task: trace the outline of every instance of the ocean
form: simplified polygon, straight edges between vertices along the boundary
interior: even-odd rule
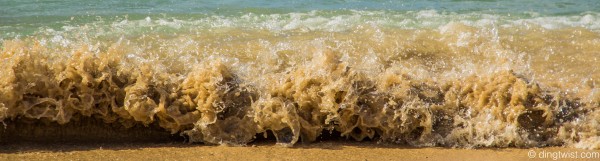
[[[244,145],[263,136],[271,136],[282,146],[292,146],[299,142],[313,142],[325,135],[359,141],[365,139],[419,147],[430,146],[471,148],[488,147],[529,147],[562,146],[587,149],[600,149],[600,1],[591,0],[509,0],[505,1],[485,0],[392,1],[372,0],[296,1],[211,1],[133,0],[129,1],[45,0],[0,0],[0,120],[5,124],[67,124],[87,119],[98,120],[90,122],[114,126],[157,128],[175,135],[183,135],[188,141],[212,144]],[[19,133],[18,127],[7,132]]]

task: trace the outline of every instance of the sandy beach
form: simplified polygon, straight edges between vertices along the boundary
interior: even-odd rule
[[[146,127],[136,127],[125,129],[109,124],[94,124],[94,120],[81,120],[77,122],[64,125],[46,124],[33,125],[20,122],[9,122],[3,131],[0,131],[0,160],[361,160],[416,160],[495,160],[499,161],[522,160],[587,160],[581,157],[592,158],[588,160],[600,159],[600,151],[587,150],[563,147],[525,148],[476,148],[420,147],[377,141],[377,139],[369,139],[362,141],[356,141],[350,138],[336,137],[340,134],[322,135],[317,141],[310,143],[300,142],[290,147],[285,147],[277,144],[273,135],[269,135],[265,138],[258,134],[255,140],[243,146],[210,145],[201,143],[187,143],[186,138],[170,134],[160,130],[150,130]],[[560,153],[565,153],[563,157],[558,159]]]
[[[524,160],[553,160],[551,154],[539,155],[539,153],[559,152],[598,153],[598,151],[593,151],[559,147],[526,149],[510,148],[463,149],[428,147],[420,148],[393,145],[383,145],[372,142],[324,141],[308,144],[300,144],[290,148],[281,147],[269,142],[257,143],[242,147],[212,146],[200,144],[174,143],[112,143],[108,144],[96,143],[47,144],[31,143],[14,143],[2,145],[0,149],[0,160],[124,160],[358,160],[413,160],[417,161],[424,160],[491,160],[495,161]],[[558,160],[595,160],[567,157],[555,159]],[[528,153],[532,150],[538,154],[530,158]]]

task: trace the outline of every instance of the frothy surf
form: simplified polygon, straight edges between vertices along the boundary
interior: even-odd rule
[[[58,29],[41,27],[33,35],[5,34],[0,55],[0,119],[9,122],[32,121],[65,124],[87,118],[99,119],[106,124],[120,124],[126,127],[157,126],[166,131],[187,136],[189,141],[216,144],[242,145],[251,142],[259,134],[272,133],[280,145],[291,146],[299,141],[313,142],[324,132],[334,131],[342,137],[360,140],[371,138],[387,142],[421,146],[475,147],[520,147],[563,146],[593,149],[600,149],[600,60],[600,37],[597,13],[589,12],[571,16],[541,16],[531,13],[523,18],[493,15],[444,13],[433,10],[403,13],[370,11],[350,11],[335,14],[324,11],[282,14],[246,14],[235,17],[210,16],[196,20],[185,20],[147,17],[139,20],[120,19],[96,21],[75,26],[67,24]]]

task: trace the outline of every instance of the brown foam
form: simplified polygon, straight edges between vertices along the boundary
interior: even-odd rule
[[[550,41],[537,40],[536,36],[544,35],[539,28],[522,31],[531,36],[512,35],[517,29],[504,29],[497,40],[486,35],[485,31],[459,24],[448,24],[443,31],[389,29],[377,32],[370,28],[346,34],[311,32],[284,37],[249,32],[266,40],[242,39],[237,41],[219,42],[224,35],[208,33],[202,36],[187,35],[169,39],[154,39],[144,38],[113,42],[103,40],[101,45],[92,45],[82,42],[65,47],[44,44],[37,38],[4,41],[0,57],[0,120],[17,123],[21,120],[44,120],[61,124],[77,123],[77,118],[96,118],[107,124],[119,124],[125,127],[159,126],[167,132],[187,135],[192,142],[239,145],[251,142],[256,134],[272,132],[279,144],[290,146],[301,140],[307,142],[315,141],[323,131],[338,131],[341,137],[350,137],[356,140],[375,138],[383,141],[422,146],[489,147],[529,147],[560,145],[598,149],[597,117],[600,104],[597,60],[575,59],[569,55],[581,50],[578,56],[592,58],[598,49],[600,36],[593,32],[577,32],[587,36],[573,41],[576,45],[560,45],[560,38],[582,29],[551,30]],[[528,41],[536,41],[558,50],[548,61],[543,61],[546,49]],[[179,41],[192,41],[213,45],[197,46],[177,46]],[[370,37],[384,31],[382,39],[361,39],[356,37]],[[543,70],[551,67],[557,69],[553,72]],[[578,63],[592,68],[576,67]],[[202,55],[197,51],[211,51]],[[232,31],[226,34],[234,34],[242,31]],[[8,128],[18,133],[17,128]]]

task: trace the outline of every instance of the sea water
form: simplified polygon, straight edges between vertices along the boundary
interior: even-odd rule
[[[117,124],[127,127],[143,125],[186,136],[191,142],[242,145],[250,142],[262,134],[271,133],[279,144],[290,146],[300,141],[309,142],[317,140],[322,134],[335,132],[336,136],[355,140],[376,139],[385,142],[421,146],[474,147],[523,147],[562,146],[596,149],[600,147],[600,0],[548,0],[468,1],[456,0],[422,1],[337,0],[333,1],[208,1],[134,0],[130,1],[0,0],[0,119],[4,122],[40,122],[65,124],[87,118],[97,119],[106,124]]]

